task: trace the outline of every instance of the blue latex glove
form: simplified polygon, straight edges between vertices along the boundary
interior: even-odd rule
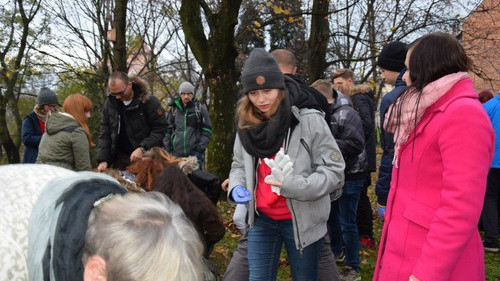
[[[387,206],[383,206],[377,203],[377,207],[376,207],[379,217],[383,219],[385,215],[386,207]]]
[[[239,204],[243,204],[246,203],[252,199],[251,194],[250,196],[250,191],[244,187],[240,185],[238,185],[233,188],[231,192],[231,195],[234,201]]]

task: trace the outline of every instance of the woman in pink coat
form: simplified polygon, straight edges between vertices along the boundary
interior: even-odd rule
[[[374,277],[373,281],[406,281],[485,280],[484,257],[481,239],[477,229],[485,192],[488,171],[493,155],[494,134],[488,118],[479,101],[467,73],[471,64],[463,49],[455,38],[445,33],[432,33],[419,39],[410,47],[405,62],[407,70],[403,78],[409,87],[386,114],[386,129],[395,133],[395,155],[391,186]]]

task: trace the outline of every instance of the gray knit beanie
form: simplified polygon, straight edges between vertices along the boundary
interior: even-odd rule
[[[397,72],[402,71],[405,66],[404,64],[408,47],[407,48],[407,44],[397,41],[393,41],[395,42],[391,42],[384,46],[378,57],[377,61],[377,65],[382,68],[386,70]]]
[[[36,100],[38,105],[41,106],[49,104],[59,104],[58,101],[57,94],[48,88],[44,87],[42,88],[41,88],[37,96],[37,98]]]
[[[255,48],[250,54],[243,66],[241,79],[243,86],[243,93],[246,94],[251,91],[261,89],[285,89],[284,77],[274,57],[263,49],[261,48]]]
[[[194,94],[194,87],[191,83],[186,81],[181,84],[178,91],[179,95],[184,92],[189,92]]]

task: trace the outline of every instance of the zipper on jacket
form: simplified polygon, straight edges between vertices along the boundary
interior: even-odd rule
[[[294,224],[292,220],[292,225],[294,225],[295,230],[297,234],[298,243],[299,245],[299,249],[298,249],[301,255],[302,255],[303,251],[302,243],[300,238],[300,234],[297,223],[297,219],[295,213],[292,200],[291,199],[287,199],[290,200],[291,212],[294,218],[295,222]]]
[[[184,156],[187,156],[186,138],[187,132],[187,113],[188,111],[186,109],[184,116],[184,120],[183,137],[183,151]]]

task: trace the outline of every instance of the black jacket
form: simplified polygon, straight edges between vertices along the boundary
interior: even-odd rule
[[[356,85],[351,93],[344,93],[351,97],[353,107],[358,113],[361,119],[364,132],[365,140],[365,150],[367,158],[368,170],[370,172],[376,171],[376,146],[375,123],[375,113],[374,98],[373,100],[374,94],[370,85],[362,85]]]
[[[330,107],[326,98],[320,92],[313,88],[305,84],[298,76],[290,74],[284,74],[287,76],[291,78],[299,84],[302,92],[306,93],[312,96],[316,101],[317,105],[313,107],[312,108],[320,110],[325,113],[325,120],[329,125],[331,121],[329,116],[331,116]]]
[[[345,168],[345,179],[348,180],[362,179],[366,176],[367,168],[367,162],[365,150],[365,141],[362,122],[358,114],[351,106],[349,99],[341,97],[336,99],[335,103],[331,105],[331,127],[332,133],[341,151],[346,165]]]
[[[120,130],[125,129],[130,143],[134,149],[141,147],[148,149],[158,146],[163,146],[162,141],[166,131],[167,125],[167,121],[165,111],[156,97],[149,94],[146,83],[142,79],[136,78],[132,78],[132,88],[134,92],[134,97],[132,101],[125,109],[123,116],[119,115],[118,108],[122,102],[111,95],[108,96],[105,102],[101,118],[100,127],[97,162],[107,162],[109,166],[113,163],[117,154]],[[126,128],[120,128],[120,118],[125,118]]]

